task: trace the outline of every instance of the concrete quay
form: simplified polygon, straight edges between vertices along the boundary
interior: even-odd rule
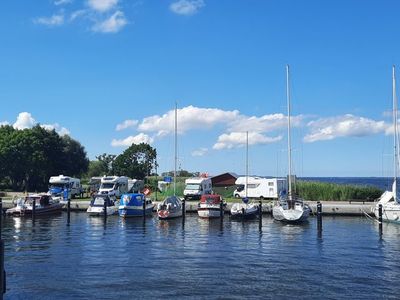
[[[355,216],[363,216],[367,213],[368,214],[372,214],[372,210],[374,206],[373,202],[333,201],[321,201],[322,207],[322,215],[332,215]],[[90,203],[90,200],[71,200],[71,211],[86,211]],[[197,212],[198,201],[186,201],[186,211],[190,213],[193,212]],[[264,214],[271,214],[272,210],[273,202],[264,202],[262,205],[262,210]],[[2,199],[3,207],[3,211],[14,206],[14,202],[10,199]],[[304,201],[312,208],[312,214],[316,213],[317,209],[317,201]],[[228,202],[225,208],[225,212],[229,212],[231,208],[234,203]],[[154,201],[155,209],[160,201]],[[258,203],[258,200],[255,201]]]

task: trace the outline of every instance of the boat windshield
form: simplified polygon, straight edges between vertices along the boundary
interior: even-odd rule
[[[114,185],[114,183],[102,183],[101,185],[101,189],[113,189]]]
[[[92,205],[95,206],[104,206],[104,198],[100,197],[96,197],[93,201]]]
[[[198,184],[187,184],[186,187],[187,190],[196,190],[196,191],[200,190],[200,185]]]

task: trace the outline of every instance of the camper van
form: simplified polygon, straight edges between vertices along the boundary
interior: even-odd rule
[[[201,196],[205,194],[211,194],[212,192],[212,183],[211,178],[196,177],[194,178],[189,178],[185,180],[185,184],[184,195],[185,199],[200,199]]]
[[[83,190],[79,179],[70,177],[68,176],[60,175],[58,176],[54,176],[50,177],[49,182],[49,189],[48,194],[52,196],[53,199],[61,201],[70,199],[80,195]]]
[[[273,178],[251,177],[252,176],[247,177],[247,183],[245,175],[242,177],[238,177],[236,181],[235,180],[236,188],[234,192],[233,191],[233,196],[237,198],[242,198],[246,197],[246,182],[247,184],[247,197],[250,198],[273,199],[277,199],[281,193],[286,193],[286,180],[281,178]]]
[[[144,182],[143,180],[133,179],[128,179],[128,193],[140,193],[144,188]]]
[[[119,197],[123,194],[128,192],[128,177],[122,176],[105,176],[101,178],[101,182],[100,187],[98,193],[101,194],[108,194],[110,198],[111,197],[115,198]]]

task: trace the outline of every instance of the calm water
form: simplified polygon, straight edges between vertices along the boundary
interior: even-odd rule
[[[194,214],[189,214],[183,230],[181,220],[167,222],[148,217],[145,223],[140,219],[123,220],[115,216],[108,218],[106,226],[101,218],[89,217],[84,213],[72,213],[70,227],[66,226],[66,213],[58,216],[37,219],[33,226],[31,219],[4,218],[3,238],[6,243],[7,299],[78,299],[99,298],[103,299],[164,298],[227,298],[231,299],[254,298],[285,298],[291,296],[298,298],[380,298],[384,295],[388,298],[399,298],[400,288],[400,226],[385,223],[381,240],[376,222],[364,218],[324,217],[323,222],[324,229],[322,238],[317,238],[316,219],[311,218],[309,223],[302,226],[284,225],[274,222],[270,216],[264,216],[262,232],[259,231],[258,221],[245,223],[231,221],[226,216],[222,227],[219,220],[211,221],[201,220]]]

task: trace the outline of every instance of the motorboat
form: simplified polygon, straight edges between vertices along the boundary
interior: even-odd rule
[[[282,193],[278,201],[274,204],[272,211],[273,218],[278,221],[286,222],[291,223],[298,223],[303,222],[307,220],[310,214],[311,210],[309,206],[305,204],[303,200],[297,196],[293,187],[294,183],[292,181],[292,163],[291,150],[292,152],[291,143],[291,114],[289,80],[289,64],[286,67],[286,83],[287,105],[287,110],[288,114],[287,119],[287,136],[288,158],[288,193]]]
[[[393,165],[394,171],[393,182],[391,191],[385,191],[378,200],[375,204],[373,211],[374,215],[378,220],[380,218],[379,213],[379,207],[382,206],[382,221],[400,223],[400,205],[399,200],[397,196],[397,182],[399,161],[398,148],[398,113],[396,91],[395,66],[393,66],[392,71],[392,91],[393,109],[392,113],[393,117],[394,141],[394,146]]]
[[[182,216],[182,208],[183,206],[181,200],[176,196],[170,196],[165,199],[162,203],[158,204],[157,211],[158,218],[163,220],[168,219],[176,218]]]
[[[104,215],[104,204],[106,204],[106,209],[107,215],[112,215],[117,213],[118,212],[118,208],[115,204],[115,200],[114,202],[107,194],[97,194],[93,196],[92,197],[92,198],[89,206],[86,212],[91,216],[99,216]]]
[[[127,194],[123,194],[121,197],[118,209],[119,215],[123,217],[137,217],[145,215],[146,216],[151,216],[154,208],[154,204],[152,203],[151,199],[147,199],[145,195],[140,193],[129,193]],[[143,207],[145,203],[145,208]]]
[[[234,203],[231,208],[230,212],[231,214],[231,218],[234,219],[242,220],[253,219],[257,218],[259,215],[259,205],[253,202],[249,203],[249,202],[248,198],[244,198],[242,203]]]
[[[219,218],[221,215],[221,204],[223,205],[222,214],[224,213],[224,208],[226,205],[223,201],[222,197],[220,195],[216,194],[206,194],[201,196],[200,201],[198,205],[198,209],[197,209],[199,217],[204,218]]]
[[[6,215],[19,216],[23,216],[32,215],[33,209],[35,207],[35,215],[49,214],[54,213],[60,213],[64,205],[58,201],[52,199],[50,195],[44,194],[30,194],[25,197],[17,199],[15,207],[6,210]]]

